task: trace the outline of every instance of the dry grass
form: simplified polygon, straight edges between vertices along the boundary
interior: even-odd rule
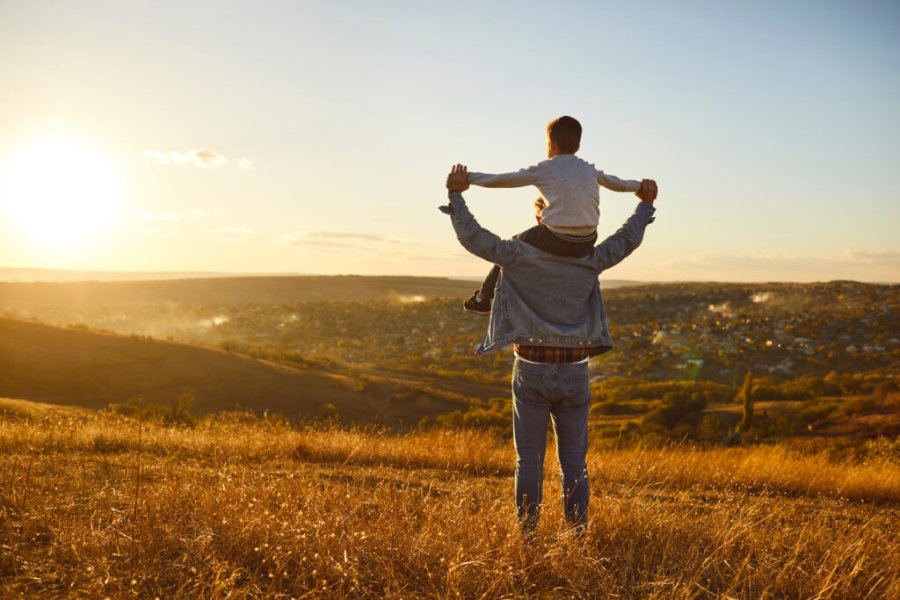
[[[900,544],[897,511],[900,501],[900,465],[883,458],[860,462],[833,462],[818,454],[800,454],[778,447],[726,449],[591,449],[592,501],[588,534],[580,541],[562,527],[556,478],[548,473],[545,513],[536,542],[525,546],[516,532],[511,503],[512,444],[476,432],[428,431],[401,436],[334,429],[296,430],[239,417],[215,420],[191,430],[143,424],[139,440],[137,422],[113,415],[90,413],[26,412],[8,404],[0,423],[0,596],[181,597],[467,597],[530,596],[887,598],[900,596]]]

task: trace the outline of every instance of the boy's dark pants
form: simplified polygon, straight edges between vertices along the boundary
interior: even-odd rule
[[[583,240],[574,241],[562,238],[552,232],[547,226],[540,224],[512,237],[523,241],[541,250],[557,256],[572,257],[581,257],[589,255],[592,251],[596,243],[597,237],[596,233],[589,236],[584,236]],[[494,265],[481,287],[481,295],[492,300],[494,296],[494,291],[500,272],[500,266]]]

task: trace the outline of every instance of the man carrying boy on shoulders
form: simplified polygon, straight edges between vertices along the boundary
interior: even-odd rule
[[[597,275],[620,262],[640,245],[646,227],[653,219],[656,184],[644,185],[637,194],[641,201],[633,214],[617,232],[593,248],[590,254],[580,257],[559,257],[516,239],[504,240],[480,226],[469,211],[461,192],[469,188],[467,168],[456,164],[448,176],[449,204],[439,208],[449,215],[459,242],[470,252],[502,268],[487,331],[476,353],[482,354],[513,344],[515,356],[512,378],[514,440],[516,451],[515,497],[518,517],[524,533],[534,532],[540,515],[547,425],[552,422],[557,444],[557,452],[562,474],[564,512],[568,523],[582,533],[586,525],[589,494],[586,454],[588,443],[587,426],[590,397],[588,357],[608,351],[612,345]]]

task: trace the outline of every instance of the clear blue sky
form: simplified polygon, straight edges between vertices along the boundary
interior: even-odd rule
[[[606,276],[646,280],[825,280],[900,281],[900,182],[900,6],[895,2],[452,2],[57,2],[0,0],[0,169],[35,140],[61,135],[102,155],[119,177],[116,216],[87,242],[69,246],[51,245],[23,234],[13,219],[0,215],[0,266],[124,270],[194,270],[479,276],[488,266],[461,250],[437,205],[444,200],[443,179],[454,161],[487,172],[510,171],[544,159],[544,123],[560,114],[574,115],[585,126],[580,156],[620,178],[654,178],[659,182],[658,216],[637,253]],[[503,236],[531,226],[533,189],[493,190],[474,188],[465,195],[479,221]],[[600,235],[614,231],[634,208],[634,196],[603,191]],[[209,150],[207,167],[190,150]]]

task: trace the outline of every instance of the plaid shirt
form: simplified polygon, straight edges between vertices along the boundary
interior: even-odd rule
[[[578,363],[588,358],[590,353],[590,349],[581,347],[577,348],[560,347],[537,346],[514,344],[514,351],[517,356],[525,360],[538,363]]]

